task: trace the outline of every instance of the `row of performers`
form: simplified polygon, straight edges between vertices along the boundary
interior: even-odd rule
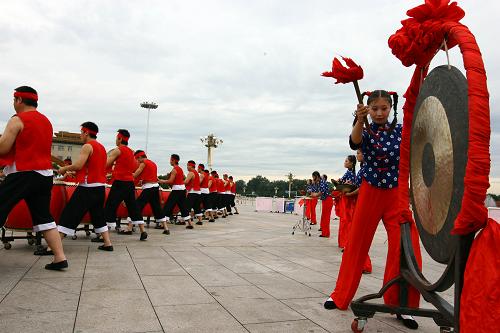
[[[356,119],[349,137],[350,148],[357,151],[357,156],[349,155],[344,165],[347,170],[343,177],[333,182],[340,191],[331,192],[326,179],[320,176],[319,172],[314,172],[312,183],[309,189],[311,223],[316,224],[315,205],[318,199],[322,200],[321,237],[330,237],[330,216],[335,200],[336,212],[340,219],[338,243],[343,250],[341,265],[334,290],[324,304],[325,309],[347,309],[355,294],[363,273],[371,272],[372,267],[368,254],[378,223],[382,221],[387,232],[388,242],[388,250],[384,278],[384,285],[400,274],[400,217],[397,209],[400,148],[402,137],[402,125],[397,123],[397,93],[377,90],[362,94],[368,96],[367,105],[358,104],[356,110]],[[418,234],[414,220],[410,221],[412,244],[417,263],[421,268],[422,262]],[[384,303],[391,306],[399,306],[399,284],[393,284],[384,295]],[[407,297],[408,307],[419,308],[420,293],[409,285]],[[405,315],[396,315],[405,326],[412,329],[418,328],[418,324],[413,317]],[[388,122],[391,108],[395,110],[393,122]],[[368,116],[371,120],[368,127],[364,127],[364,123]],[[361,163],[360,171],[355,171],[356,161]]]
[[[97,141],[98,127],[94,122],[86,122],[81,125],[80,137],[83,143],[79,157],[75,163],[62,167],[58,171],[62,176],[69,172],[75,172],[78,185],[62,213],[58,226],[50,212],[51,191],[53,184],[53,172],[51,158],[52,135],[53,131],[52,125],[48,118],[37,110],[38,102],[38,93],[31,87],[23,86],[15,89],[13,104],[16,114],[10,118],[0,139],[0,165],[4,165],[5,180],[0,184],[0,228],[3,227],[10,212],[24,198],[32,217],[33,231],[42,233],[54,258],[45,268],[51,270],[62,270],[69,267],[61,239],[68,235],[74,235],[75,230],[85,214],[89,212],[95,232],[100,235],[95,241],[104,242],[97,248],[104,251],[114,251],[109,234],[108,223],[112,225],[116,222],[116,211],[121,202],[125,202],[131,222],[128,229],[119,232],[126,235],[132,234],[132,224],[138,225],[141,231],[140,240],[147,239],[141,210],[148,202],[152,207],[156,221],[162,224],[164,234],[169,234],[168,222],[175,206],[180,207],[181,219],[187,222],[187,229],[193,228],[190,210],[193,209],[198,223],[202,223],[201,202],[210,221],[214,221],[218,211],[225,217],[229,214],[234,203],[235,185],[230,177],[219,178],[217,172],[209,173],[202,165],[197,168],[193,160],[187,163],[187,176],[179,165],[180,157],[173,153],[170,159],[172,169],[167,179],[158,180],[156,164],[149,160],[143,151],[133,152],[128,146],[130,134],[127,130],[119,130],[116,137],[116,147],[108,155],[103,145]],[[172,190],[162,211],[160,206],[159,183],[171,185]],[[106,201],[105,197],[106,170],[112,166],[113,182]],[[134,179],[139,177],[142,187],[142,193],[136,201]]]

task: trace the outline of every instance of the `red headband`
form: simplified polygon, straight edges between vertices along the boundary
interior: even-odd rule
[[[194,163],[188,162],[187,165],[192,167],[195,168],[196,166],[196,164]]]
[[[20,92],[16,91],[15,93],[14,91],[14,97],[18,97],[23,99],[27,99],[31,100],[38,101],[38,95],[34,93],[24,92]]]
[[[82,131],[87,133],[91,135],[97,136],[97,133],[99,132],[97,132],[85,127],[82,127],[81,129]]]
[[[136,159],[141,157],[143,158],[147,158],[145,152],[139,152],[135,154],[134,155],[134,156]]]
[[[117,136],[117,138],[123,141],[128,142],[129,138],[127,137],[126,137],[120,133],[118,133]]]

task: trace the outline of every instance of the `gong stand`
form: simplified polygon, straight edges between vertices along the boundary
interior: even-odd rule
[[[455,252],[440,279],[435,283],[430,283],[423,275],[418,266],[412,246],[410,230],[410,223],[401,224],[401,244],[400,275],[383,286],[378,293],[367,295],[356,300],[351,303],[351,309],[356,317],[358,330],[362,330],[368,318],[372,318],[376,312],[405,315],[410,315],[418,317],[431,317],[440,328],[442,332],[450,331],[449,328],[454,327],[455,333],[459,331],[459,317],[460,299],[463,282],[463,277],[466,263],[474,235],[459,236]],[[399,284],[400,290],[400,306],[395,307],[369,301],[383,297],[386,291],[394,284]],[[409,285],[415,287],[426,301],[434,305],[436,309],[411,308],[407,306]],[[455,287],[454,306],[441,297],[438,293],[449,289],[454,283]]]

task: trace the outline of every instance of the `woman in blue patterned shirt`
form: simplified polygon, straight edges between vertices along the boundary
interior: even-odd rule
[[[312,190],[311,197],[316,198],[320,198],[322,201],[322,209],[321,216],[320,227],[322,234],[318,237],[323,237],[330,238],[330,221],[331,213],[333,206],[333,199],[330,194],[330,189],[327,182],[321,177],[319,172],[316,171],[312,173],[313,179],[313,185]]]
[[[362,148],[365,164],[365,170],[358,196],[357,206],[355,210],[348,241],[344,253],[335,289],[324,305],[327,309],[346,309],[353,298],[360,282],[364,262],[380,220],[384,223],[388,237],[388,251],[384,279],[384,284],[400,274],[400,229],[398,213],[394,206],[398,199],[398,186],[399,161],[402,126],[398,124],[396,116],[397,94],[382,90],[378,90],[371,93],[365,93],[368,97],[367,106],[358,103],[356,113],[357,121],[353,127],[349,141],[352,149]],[[393,306],[399,306],[399,284],[390,287],[383,296],[385,304]],[[408,287],[408,307],[418,308],[420,295],[414,287]],[[421,259],[418,235],[414,221],[412,225],[412,242],[417,260],[421,266]],[[403,317],[398,315],[398,319],[402,319],[405,326],[414,329],[418,328],[416,321],[408,315]],[[372,121],[368,129],[363,128],[364,119],[369,115]],[[388,123],[391,107],[394,107],[395,115],[392,124]],[[394,96],[394,105],[391,97]]]

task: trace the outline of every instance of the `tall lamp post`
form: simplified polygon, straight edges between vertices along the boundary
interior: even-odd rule
[[[275,193],[275,197],[277,197],[277,192],[279,188],[280,187],[274,187]]]
[[[146,154],[148,151],[148,146],[149,132],[150,112],[152,109],[156,109],[158,108],[158,104],[153,102],[144,102],[140,104],[141,107],[147,109],[147,120],[146,135],[146,139],[145,148]]]
[[[204,146],[208,148],[208,152],[207,159],[208,168],[211,172],[212,168],[212,150],[213,148],[217,148],[218,146],[219,145],[223,143],[222,139],[218,138],[213,134],[209,134],[208,136],[204,137],[200,137],[200,140]]]
[[[294,175],[290,172],[287,176],[289,184],[289,190],[288,192],[289,196],[289,200],[291,197],[291,187],[293,180]]]

